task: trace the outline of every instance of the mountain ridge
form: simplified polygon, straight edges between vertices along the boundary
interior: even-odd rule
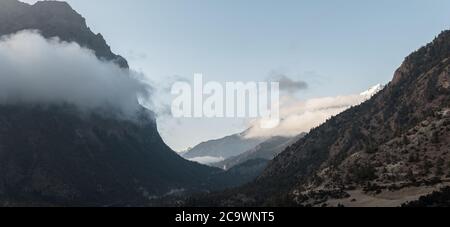
[[[277,136],[268,139],[249,150],[239,155],[231,157],[223,161],[217,163],[211,164],[213,166],[227,170],[233,168],[233,167],[244,163],[253,160],[257,160],[257,159],[269,161],[272,160],[286,148],[291,145],[307,133],[303,133],[295,137],[285,137]]]
[[[216,206],[322,206],[343,204],[347,206],[399,206],[407,201],[422,196],[421,192],[432,191],[449,184],[450,164],[450,73],[450,30],[445,30],[435,40],[409,55],[394,75],[392,82],[369,100],[330,119],[284,151],[272,161],[259,178],[246,186],[234,190],[204,196]],[[194,199],[189,204],[212,205],[201,198]]]
[[[16,33],[18,31],[30,29],[39,30],[45,38],[57,37],[66,42],[76,42],[83,47],[94,50],[97,57],[108,61],[113,61],[123,68],[128,68],[128,62],[122,56],[114,54],[102,35],[99,33],[95,35],[87,25],[85,18],[74,10],[67,2],[53,1],[39,1],[32,5],[15,0],[2,0],[0,3],[0,22],[0,36]]]
[[[223,172],[219,169],[205,166],[183,159],[166,145],[159,134],[153,112],[142,107],[137,114],[136,120],[114,118],[114,113],[105,114],[96,112],[85,113],[72,104],[38,104],[34,105],[16,104],[0,104],[0,206],[149,206],[152,200],[173,191],[194,192],[216,189],[220,183],[214,176]],[[50,1],[39,2],[31,6],[15,0],[1,0],[0,5],[0,35],[9,35],[24,30],[38,30],[46,38],[58,37],[62,41],[76,43],[83,47],[93,51],[100,60],[116,62],[121,68],[128,68],[126,60],[113,53],[101,35],[93,33],[87,26],[84,18],[76,12],[66,3]]]
[[[450,50],[450,31],[443,31],[434,41],[408,56],[405,61],[395,73],[393,81],[384,89],[370,100],[331,119],[325,124],[315,130],[277,158],[259,179],[260,183],[269,178],[277,178],[278,174],[287,171],[287,176],[295,177],[299,181],[306,181],[302,185],[294,186],[295,190],[291,192],[294,200],[301,201],[301,192],[298,197],[294,194],[321,185],[326,188],[344,188],[349,185],[355,184],[360,187],[365,187],[360,183],[372,182],[370,178],[384,178],[381,173],[382,169],[378,169],[373,161],[375,155],[381,156],[392,148],[387,148],[382,145],[406,133],[426,119],[432,117],[449,106],[448,73]],[[336,137],[327,141],[328,147],[316,145],[311,138],[319,135]],[[355,171],[368,171],[358,179],[357,173],[346,172],[355,167]],[[334,125],[346,125],[344,131],[329,126]],[[364,155],[361,159],[352,160],[355,154]],[[437,149],[436,151],[448,151],[448,149]],[[331,166],[332,170],[325,170],[327,166]],[[406,178],[407,173],[406,166],[404,172]],[[320,173],[316,168],[326,172]],[[414,178],[419,178],[418,172]],[[325,180],[330,182],[318,183]],[[413,175],[417,172],[414,168]],[[305,186],[310,184],[317,186]],[[403,159],[406,157],[397,157]],[[321,149],[324,153],[319,152]]]
[[[243,153],[261,143],[265,139],[261,138],[246,138],[245,133],[236,134],[228,136],[218,139],[203,142],[191,149],[187,152],[183,154],[183,158],[191,159],[208,156],[226,159]]]

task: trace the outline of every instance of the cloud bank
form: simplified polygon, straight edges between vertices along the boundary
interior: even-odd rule
[[[290,96],[285,96],[281,98],[280,105],[280,116],[282,120],[277,128],[273,129],[261,129],[259,119],[251,122],[249,130],[246,135],[247,138],[269,137],[278,136],[293,137],[298,135],[303,132],[308,132],[313,128],[323,124],[328,119],[344,111],[353,106],[356,106],[369,99],[383,88],[381,85],[377,85],[360,94],[332,97],[317,98],[304,101],[298,100]]]
[[[32,104],[59,104],[63,103],[72,104],[83,110],[113,110],[127,116],[133,115],[140,107],[138,98],[149,97],[150,87],[141,80],[143,76],[131,70],[121,68],[113,63],[99,60],[92,51],[81,47],[75,43],[62,42],[58,38],[46,39],[36,31],[24,31],[0,38],[0,104],[15,104],[19,103]]]

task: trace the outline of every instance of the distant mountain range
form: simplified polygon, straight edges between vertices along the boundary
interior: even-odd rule
[[[276,137],[270,138],[245,152],[241,154],[227,159],[223,161],[211,164],[211,165],[227,170],[251,160],[266,160],[268,164],[269,160],[272,160],[289,146],[296,142],[299,139],[306,135],[306,133],[303,133],[298,136],[293,138],[287,137]]]
[[[190,160],[197,161],[202,163],[209,164],[216,162],[222,161],[226,159],[234,156],[239,155],[253,148],[265,140],[264,138],[246,138],[245,134],[245,133],[236,134],[219,139],[205,142],[201,143],[183,154],[183,157]]]
[[[294,137],[284,136],[262,137],[249,137],[248,134],[252,129],[249,129],[242,133],[229,136],[220,139],[203,142],[192,149],[181,154],[184,158],[201,163],[206,164],[224,169],[228,169],[253,159],[258,159],[271,160],[281,153],[284,149],[306,135],[306,133],[302,133]],[[365,100],[369,99],[383,89],[383,85],[378,84],[359,94],[361,100]],[[345,106],[346,108],[350,108],[352,106]]]
[[[380,92],[363,104],[353,107],[329,120],[309,133],[277,156],[254,182],[243,187],[225,192],[207,195],[190,200],[187,204],[221,206],[398,206],[417,199],[450,184],[450,31],[444,31],[431,43],[421,48],[407,57],[402,65],[395,73],[393,80]],[[433,199],[435,203],[439,193],[410,204],[425,204],[427,198]]]

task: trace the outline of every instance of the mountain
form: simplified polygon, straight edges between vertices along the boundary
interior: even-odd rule
[[[186,161],[180,157],[163,143],[158,133],[153,119],[149,119],[149,113],[144,113],[139,124],[124,120],[109,119],[98,115],[92,115],[87,118],[80,115],[70,108],[48,107],[0,106],[0,183],[0,202],[5,205],[16,204],[87,205],[91,206],[144,204],[152,198],[176,189],[195,190],[209,187],[203,184],[210,175],[218,171]]]
[[[237,156],[232,157],[225,160],[217,163],[213,163],[212,166],[218,167],[226,170],[242,164],[252,160],[266,160],[268,164],[268,162],[273,159],[288,147],[306,135],[303,133],[298,136],[293,138],[289,137],[283,137],[277,136],[266,140],[255,147]]]
[[[264,139],[258,138],[246,138],[245,134],[245,133],[231,135],[220,139],[204,142],[196,146],[183,155],[184,158],[201,162],[207,159],[213,160],[214,161],[204,163],[208,164],[220,161],[243,153],[253,148],[259,144],[264,141]]]
[[[62,206],[113,206],[146,205],[154,198],[176,191],[198,191],[211,190],[216,185],[214,176],[223,172],[219,169],[207,167],[183,159],[168,147],[160,137],[152,112],[142,108],[138,120],[120,119],[97,113],[81,114],[79,109],[69,104],[48,105],[0,104],[0,206],[30,206],[39,205]],[[39,2],[31,6],[14,0],[0,0],[0,35],[7,35],[23,29],[38,29],[44,37],[57,37],[65,41],[75,42],[94,51],[97,57],[106,61],[112,61],[124,68],[128,67],[125,59],[113,53],[100,34],[95,34],[86,26],[85,19],[71,8],[67,3],[52,1]]]
[[[287,136],[275,136],[261,139],[262,142],[243,153],[226,159],[222,161],[210,164],[212,166],[218,167],[224,169],[229,169],[236,165],[238,165],[250,160],[255,159],[259,159],[270,160],[274,159],[274,158],[288,147],[306,135],[306,133],[302,133],[297,136],[293,137]],[[359,98],[360,102],[366,101],[382,90],[385,86],[378,84],[373,86],[367,90],[359,94]],[[270,131],[273,135],[277,135],[277,129],[273,129],[275,130]],[[345,108],[351,108],[350,104]],[[247,132],[251,132],[250,128]]]
[[[289,147],[273,160],[259,178],[249,185],[222,193],[206,195],[207,202],[199,197],[189,202],[196,205],[235,206],[335,206],[339,205],[350,206],[397,206],[415,200],[449,184],[450,168],[450,31],[444,31],[431,43],[419,49],[407,57],[395,74],[393,79],[385,88],[363,104],[354,107],[332,118]]]
[[[58,37],[64,41],[71,42],[75,42],[82,46],[95,51],[98,58],[110,61],[114,61],[122,67],[128,68],[128,62],[122,57],[113,53],[101,34],[94,34],[87,25],[85,18],[72,9],[68,3],[56,1],[41,1],[32,5],[14,0],[0,0],[0,36],[15,33],[22,30],[31,29],[39,30],[45,38]]]

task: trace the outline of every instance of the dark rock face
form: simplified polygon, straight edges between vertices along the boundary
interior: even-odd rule
[[[211,168],[191,163],[181,158],[163,143],[157,131],[154,121],[148,117],[150,113],[144,113],[138,123],[110,118],[94,114],[82,115],[72,108],[45,107],[1,106],[0,111],[0,195],[4,205],[19,203],[30,205],[35,204],[66,205],[110,206],[143,205],[154,197],[162,195],[172,190],[203,190],[210,187],[204,184],[212,173],[218,172]]]
[[[213,189],[214,176],[223,171],[184,160],[166,146],[160,136],[152,112],[143,109],[138,120],[123,120],[113,117],[116,114],[81,113],[71,105],[44,106],[18,104],[16,105],[0,105],[0,206],[38,206],[42,205],[57,206],[142,206],[149,205],[151,199],[176,191],[203,191]],[[6,35],[25,29],[39,29],[45,37],[58,37],[62,40],[75,42],[94,51],[99,58],[116,62],[123,67],[128,67],[126,61],[118,55],[113,54],[101,35],[94,35],[86,25],[85,20],[66,3],[53,1],[39,2],[32,6],[13,0],[0,0],[0,35]]]
[[[350,190],[359,190],[369,193],[378,193],[384,190],[398,190],[405,187],[434,186],[438,187],[439,183],[447,182],[450,174],[450,31],[445,31],[431,43],[410,55],[396,72],[393,81],[382,91],[366,102],[332,118],[287,149],[277,157],[254,183],[234,191],[211,195],[208,199],[218,206],[239,206],[244,205],[255,206],[268,205],[287,206],[320,205],[315,203],[304,204],[306,194],[322,195],[329,199],[335,199],[332,192],[344,192]],[[316,201],[327,201],[314,196]],[[194,203],[200,203],[205,200],[201,200]]]
[[[14,0],[2,0],[0,3],[0,36],[14,33],[19,31],[28,29],[35,30],[39,30],[43,36],[47,38],[54,37],[59,37],[62,41],[75,42],[82,46],[95,51],[95,53],[99,59],[114,61],[122,67],[128,68],[128,62],[122,57],[113,53],[101,34],[94,34],[88,27],[84,18],[70,7],[66,2],[46,1],[37,2],[36,4],[30,5]]]

